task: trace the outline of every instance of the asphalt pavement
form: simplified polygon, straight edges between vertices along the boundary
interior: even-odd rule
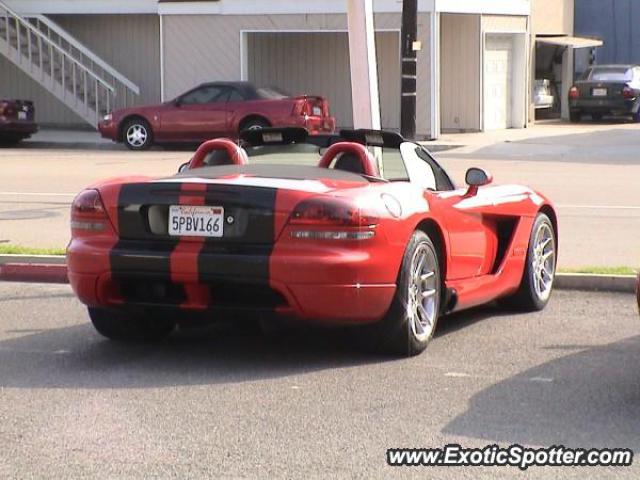
[[[354,348],[349,332],[308,330],[287,332],[280,337],[266,339],[249,328],[225,325],[204,330],[185,330],[156,345],[122,345],[103,340],[90,326],[85,312],[67,286],[0,283],[0,477],[5,478],[459,478],[640,478],[640,464],[627,468],[559,468],[535,467],[523,472],[513,468],[387,467],[384,459],[387,447],[439,447],[455,442],[467,447],[517,443],[529,446],[624,447],[640,452],[640,320],[633,295],[556,291],[546,311],[534,314],[515,314],[488,307],[443,318],[430,348],[417,358],[397,360],[373,356]]]

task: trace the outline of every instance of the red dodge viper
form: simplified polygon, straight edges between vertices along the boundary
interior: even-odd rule
[[[257,318],[263,315],[338,325],[357,325],[378,350],[408,356],[425,350],[441,315],[494,301],[524,310],[540,310],[546,306],[552,291],[557,259],[557,215],[551,203],[542,195],[522,185],[490,186],[492,175],[479,168],[468,169],[465,188],[458,188],[425,148],[394,133],[358,130],[343,131],[338,135],[311,136],[302,128],[246,130],[238,143],[222,138],[205,142],[176,175],[166,178],[130,177],[105,180],[81,192],[73,202],[68,262],[69,278],[76,294],[87,307],[96,330],[110,339],[158,339],[170,334],[177,324],[194,315],[207,321],[231,312],[236,319],[243,312]]]

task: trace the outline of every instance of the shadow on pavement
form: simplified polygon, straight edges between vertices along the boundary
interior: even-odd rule
[[[515,443],[550,446],[561,444],[574,447],[624,447],[640,450],[640,335],[596,348],[577,345],[547,347],[567,350],[568,355],[541,365],[493,385],[472,397],[467,411],[453,419],[443,430],[445,434],[484,439],[488,442]]]
[[[20,337],[0,341],[0,388],[136,388],[234,383],[289,376],[324,370],[393,360],[356,349],[351,331],[330,329],[288,330],[279,334],[265,337],[259,331],[244,331],[224,324],[178,331],[163,342],[151,344],[119,343],[102,339],[88,323],[69,327],[39,331],[10,331],[5,333],[28,333]]]

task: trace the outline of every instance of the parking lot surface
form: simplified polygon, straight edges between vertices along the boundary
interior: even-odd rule
[[[640,465],[624,468],[532,468],[523,473],[514,468],[386,467],[385,452],[390,447],[440,447],[455,442],[467,447],[517,443],[530,446],[625,447],[640,451],[640,320],[633,295],[556,292],[546,311],[535,314],[513,314],[489,307],[443,318],[431,346],[420,357],[398,360],[377,357],[354,349],[350,333],[331,331],[292,331],[268,340],[249,328],[229,326],[183,331],[156,345],[122,345],[103,340],[90,326],[85,312],[67,286],[0,283],[0,478],[77,478],[82,476],[106,478],[464,478],[639,478]]]

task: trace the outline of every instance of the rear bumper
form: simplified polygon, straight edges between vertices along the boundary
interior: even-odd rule
[[[142,306],[208,312],[206,311],[270,312],[303,320],[318,321],[330,324],[358,324],[379,321],[389,309],[396,289],[395,282],[381,283],[378,275],[380,270],[370,255],[360,254],[346,258],[343,251],[320,257],[292,255],[275,252],[265,259],[250,255],[235,255],[232,260],[213,254],[204,259],[207,265],[220,265],[220,269],[208,267],[207,275],[198,275],[198,265],[193,252],[173,252],[170,257],[157,256],[153,259],[149,252],[123,253],[132,269],[113,272],[111,266],[123,261],[108,245],[91,245],[74,239],[69,246],[67,256],[69,281],[80,300],[88,306],[124,308]],[[242,274],[264,260],[268,263],[264,277]]]
[[[637,101],[632,99],[627,100],[623,99],[617,100],[610,100],[606,99],[602,100],[596,99],[579,99],[577,100],[571,100],[569,104],[572,111],[587,113],[600,113],[627,114],[625,115],[636,113],[637,106]]]
[[[0,120],[0,136],[5,135],[14,135],[18,136],[27,137],[37,132],[39,128],[35,122],[18,121],[8,120]]]

